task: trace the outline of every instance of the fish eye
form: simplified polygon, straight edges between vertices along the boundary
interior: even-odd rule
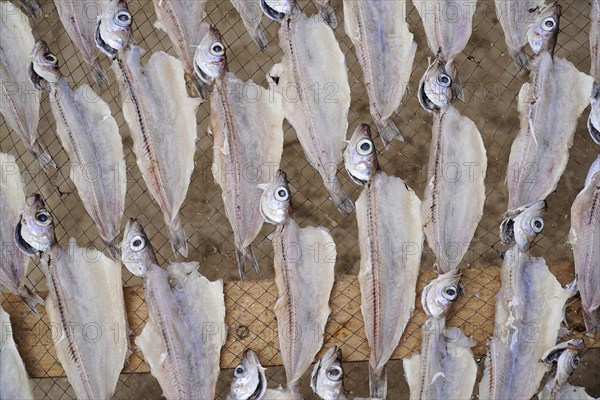
[[[341,367],[336,365],[327,369],[327,375],[328,379],[335,381],[340,381],[343,377],[343,371]]]
[[[440,73],[437,78],[437,81],[441,86],[446,87],[446,88],[451,86],[452,82],[451,78],[446,74],[444,73]]]
[[[246,370],[242,364],[241,364],[237,366],[234,371],[234,377],[236,378],[240,378],[246,375]]]
[[[286,187],[282,186],[280,186],[275,192],[275,199],[281,202],[285,201],[289,199],[289,191]]]
[[[373,143],[370,139],[363,139],[357,144],[356,148],[359,154],[363,156],[366,156],[371,154],[374,152],[374,148]]]
[[[138,252],[142,250],[146,247],[146,240],[142,235],[138,234],[131,239],[130,244],[130,249],[135,252]]]
[[[554,30],[556,26],[556,22],[554,17],[548,17],[543,20],[541,25],[542,29],[549,32]]]
[[[44,227],[49,226],[52,222],[52,218],[50,214],[46,211],[38,211],[35,215],[35,221],[37,225]]]
[[[126,27],[130,26],[132,21],[132,19],[131,14],[127,11],[121,11],[116,14],[116,23],[121,26]]]
[[[46,61],[50,63],[51,64],[56,65],[58,61],[57,57],[53,54],[51,53],[47,53],[44,57]]]
[[[210,51],[212,55],[217,56],[223,56],[225,53],[225,49],[222,43],[220,42],[216,42],[211,45]]]
[[[572,358],[571,362],[571,366],[574,370],[575,369],[578,367],[580,360],[579,356],[575,356],[577,357]]]
[[[535,233],[539,233],[543,230],[544,226],[544,222],[542,218],[541,217],[537,217],[531,220],[531,226]]]
[[[452,285],[448,286],[443,289],[442,294],[444,298],[450,301],[453,301],[457,299],[458,293],[456,286]]]

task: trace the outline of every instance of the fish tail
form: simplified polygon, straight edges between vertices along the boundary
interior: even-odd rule
[[[108,78],[105,72],[100,65],[97,65],[92,68],[92,75],[94,80],[99,86],[104,87],[108,86],[109,83]]]
[[[377,124],[378,130],[385,147],[387,147],[394,139],[398,139],[400,142],[404,142],[404,138],[394,122],[390,119],[386,121],[382,121]]]
[[[253,41],[256,43],[259,48],[261,52],[265,52],[267,50],[268,46],[268,42],[261,27],[257,28],[252,36]]]
[[[208,99],[209,97],[209,92],[207,84],[203,82],[194,75],[189,75],[195,90],[199,97],[204,101]]]
[[[27,306],[35,315],[38,315],[36,308],[37,305],[41,305],[45,304],[44,300],[36,293],[31,289],[29,287],[25,286],[25,290],[28,291],[26,295],[21,296],[21,299]]]
[[[326,178],[325,184],[330,194],[332,200],[340,212],[344,217],[350,214],[355,209],[353,201],[340,185],[336,178],[334,176],[334,180],[328,183]]]
[[[321,7],[320,8],[319,13],[320,15],[323,19],[332,29],[336,29],[337,25],[338,25],[337,18],[335,14],[335,10],[331,4],[326,4],[325,6]]]
[[[600,308],[595,309],[590,312],[586,311],[584,307],[583,313],[586,330],[586,334],[591,337],[594,337],[600,334]]]
[[[36,0],[22,0],[22,4],[27,14],[29,14],[31,17],[36,18],[43,16],[43,13],[41,8]]]
[[[239,275],[241,280],[243,281],[245,277],[245,257],[243,253],[239,250],[236,247],[235,255],[236,253],[236,261],[238,268]]]
[[[525,73],[527,69],[526,66],[528,65],[529,61],[528,57],[523,48],[519,49],[515,49],[509,48],[508,51],[519,73]]]
[[[385,366],[378,370],[373,369],[371,365],[369,367],[369,381],[370,397],[378,399],[385,399],[387,394],[387,377],[386,370]]]
[[[116,241],[116,239],[106,243],[108,252],[113,261],[119,261],[121,257],[121,253],[119,245]]]
[[[181,224],[179,217],[177,217],[171,222],[170,229],[170,239],[172,248],[174,253],[178,253],[187,258],[188,254],[187,239],[185,232]]]
[[[247,258],[258,275],[260,272],[260,270],[258,262],[252,251],[252,247],[249,245],[242,250],[236,250],[236,261],[238,266],[238,270],[240,275],[240,279],[244,281],[245,273],[245,262]]]
[[[38,142],[34,142],[34,143],[29,149],[33,154],[41,167],[45,172],[48,172],[50,166],[56,168],[56,164],[55,164],[47,150],[43,149]]]

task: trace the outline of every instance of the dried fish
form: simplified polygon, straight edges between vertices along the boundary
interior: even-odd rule
[[[27,14],[33,18],[36,18],[43,17],[44,14],[37,0],[17,0],[17,1],[25,11]]]
[[[321,17],[332,29],[336,29],[338,24],[336,14],[335,16],[335,11],[332,5],[330,0],[313,0],[318,10]]]
[[[30,61],[30,53],[35,43],[30,24],[28,19],[12,2],[2,1],[0,5],[0,37],[2,41],[0,48],[0,111],[4,117],[8,126],[14,130],[22,141],[24,145],[36,158],[41,167],[47,171],[49,166],[55,166],[50,156],[46,151],[37,136],[37,131],[39,120],[40,95],[28,78],[28,68]]]
[[[13,239],[15,235],[15,227],[19,221],[19,214],[25,207],[25,194],[21,175],[15,158],[11,155],[0,152],[0,244],[2,242],[0,260],[0,287],[5,287],[8,291],[21,297],[22,301],[36,314],[36,304],[44,304],[43,300],[25,284],[30,258],[23,252],[19,248]]]
[[[99,56],[99,52],[95,42],[95,32],[98,19],[109,4],[111,0],[88,0],[84,1],[62,0],[54,0],[59,17],[66,32],[71,40],[79,50],[85,63],[89,66],[95,81],[100,85],[108,85],[108,79],[100,64]]]
[[[179,212],[187,193],[194,167],[195,142],[197,135],[196,110],[200,103],[200,99],[188,97],[181,61],[163,52],[155,52],[142,69],[141,58],[144,51],[131,42],[131,18],[126,26],[114,22],[119,16],[129,12],[122,0],[113,0],[107,11],[99,23],[97,44],[108,53],[116,54],[112,67],[119,83],[123,106],[123,112],[133,140],[133,150],[136,156],[138,166],[152,196],[162,210],[165,222],[168,227],[173,251],[187,257],[187,239],[179,217]],[[111,43],[119,47],[111,48]]]
[[[585,186],[575,199],[571,211],[571,227],[569,240],[573,247],[576,274],[579,279],[579,290],[581,297],[584,319],[588,334],[593,336],[600,332],[600,155],[592,165],[585,181]]]
[[[532,203],[507,212],[500,226],[500,239],[503,244],[511,245],[516,244],[521,250],[526,251],[528,250],[538,235],[544,229],[544,221],[543,217],[547,210],[547,204],[545,200]]]
[[[556,1],[544,7],[538,8],[530,17],[531,21],[527,33],[527,39],[532,49],[536,54],[545,51],[549,51],[553,57],[558,35],[560,31],[559,23],[562,12],[562,8]]]
[[[330,313],[329,300],[334,280],[334,267],[336,259],[336,247],[332,237],[326,229],[313,227],[300,228],[289,214],[284,214],[282,222],[278,224],[273,236],[275,279],[278,291],[278,297],[275,307],[275,313],[278,323],[279,343],[287,380],[287,390],[298,393],[299,379],[308,368],[322,345],[325,326]],[[274,208],[280,210],[291,210],[290,199],[285,173],[278,171],[274,179],[266,189],[260,202],[264,213],[269,217],[268,221],[276,221],[282,214],[269,212]]]
[[[421,215],[428,243],[435,254],[439,271],[445,273],[458,267],[468,249],[478,224],[482,217],[485,198],[485,186],[484,182],[487,163],[486,151],[480,134],[474,123],[468,118],[460,115],[454,107],[450,106],[446,110],[434,113],[433,135],[430,150],[428,174],[429,183],[426,187],[421,209]]]
[[[600,0],[592,0],[592,2],[590,37],[591,69],[590,74],[594,79],[594,83],[590,97],[591,109],[588,121],[588,129],[594,141],[598,144],[600,144]]]
[[[208,30],[209,24],[202,22],[206,15],[205,6],[207,0],[153,0],[155,10],[157,17],[155,27],[164,31],[169,37],[182,63],[187,76],[192,82],[198,95],[203,99],[208,98],[208,90],[205,83],[197,77],[194,71],[194,48],[199,45]]]
[[[282,63],[275,65],[268,74],[274,91],[283,94],[285,117],[295,129],[308,161],[320,174],[332,200],[343,215],[348,215],[354,208],[351,200],[342,188],[337,178],[337,167],[341,160],[348,122],[347,118],[350,104],[350,90],[344,56],[331,28],[320,19],[318,15],[308,18],[295,7],[290,14],[281,14],[281,18],[285,18],[279,30],[280,47],[283,51]],[[275,0],[266,3],[277,3]]]
[[[111,399],[127,356],[128,350],[127,326],[121,276],[121,264],[109,259],[97,250],[77,247],[75,239],[70,239],[68,251],[54,245],[42,260],[42,264],[49,287],[49,293],[46,302],[46,308],[50,323],[58,328],[59,335],[52,335],[57,356],[78,399]]]
[[[261,51],[265,51],[267,48],[268,42],[265,36],[261,21],[263,13],[260,4],[262,0],[230,0],[232,4],[239,14],[248,33]]]
[[[311,374],[311,381],[310,386],[314,393],[322,399],[327,400],[346,400],[344,393],[343,382],[344,374],[342,366],[342,358],[341,349],[334,345],[326,352],[315,366]]]
[[[386,147],[395,137],[403,142],[403,137],[391,118],[393,114],[399,106],[409,81],[417,46],[406,22],[406,1],[386,1],[368,0],[364,1],[344,0],[344,19],[346,32],[353,42],[362,71],[369,100],[371,114]]]
[[[37,87],[45,86],[50,92],[51,107],[57,127],[58,136],[71,161],[70,175],[86,210],[94,222],[113,259],[119,260],[117,237],[120,232],[120,227],[125,205],[126,183],[126,170],[123,147],[117,123],[111,114],[109,106],[86,84],[73,91],[69,84],[67,78],[60,73],[56,56],[51,53],[46,42],[40,40],[36,44],[33,56],[32,70],[36,77]]]
[[[227,398],[229,400],[247,400],[251,399],[258,400],[263,397],[267,389],[267,383],[265,373],[265,369],[260,363],[256,354],[248,348],[243,354],[241,362],[234,369],[232,382],[231,383],[230,392]]]
[[[249,260],[258,274],[259,265],[252,251],[251,244],[258,234],[263,224],[263,219],[260,213],[260,200],[263,192],[260,187],[269,183],[271,179],[270,175],[279,168],[283,149],[283,106],[281,96],[272,93],[251,81],[244,82],[231,72],[227,71],[225,51],[219,32],[212,28],[204,39],[211,42],[198,48],[196,56],[197,69],[208,64],[222,66],[214,71],[207,71],[203,74],[215,77],[214,89],[210,97],[211,109],[209,131],[214,140],[213,175],[221,189],[226,215],[234,231],[237,263],[240,275],[243,280],[245,272],[245,257]]]
[[[48,250],[57,243],[54,231],[54,218],[51,213],[47,210],[43,199],[37,192],[25,198],[25,206],[21,213],[20,218],[14,230],[14,236],[17,247],[27,255],[33,257]]]
[[[385,366],[399,342],[405,327],[413,312],[416,292],[416,287],[424,238],[420,211],[421,203],[419,198],[400,178],[389,176],[377,168],[375,147],[371,139],[369,125],[362,124],[355,131],[344,153],[345,163],[350,176],[355,180],[364,182],[365,187],[356,204],[361,259],[359,275],[361,294],[361,309],[365,323],[365,333],[371,350],[370,361],[370,396],[374,398],[386,398],[387,383]]]
[[[415,354],[403,360],[403,364],[410,391],[410,399],[470,399],[476,379],[477,366],[470,348],[473,344],[471,339],[467,337],[457,328],[445,328],[446,313],[458,297],[460,274],[456,269],[439,276],[427,285],[422,294],[422,305],[428,317],[422,328],[422,343],[421,354]]]
[[[543,51],[531,61],[531,73],[529,82],[524,84],[519,94],[520,132],[513,142],[510,154],[507,175],[509,197],[508,208],[510,210],[545,198],[556,189],[557,184],[567,165],[569,154],[569,149],[572,145],[578,118],[589,103],[589,95],[592,85],[592,77],[578,71],[573,64],[566,60],[551,55],[548,51]]]
[[[0,398],[5,399],[34,400],[32,386],[27,374],[24,363],[19,353],[13,338],[13,331],[9,316],[0,305],[0,366]]]

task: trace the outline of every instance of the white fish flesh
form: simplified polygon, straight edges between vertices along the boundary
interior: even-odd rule
[[[460,115],[454,107],[451,106],[444,111],[435,113],[428,171],[428,184],[425,189],[421,212],[423,224],[429,247],[435,252],[438,270],[445,273],[458,267],[468,249],[478,224],[482,217],[485,198],[485,186],[484,182],[487,163],[486,151],[480,134],[474,123],[468,118]]]
[[[58,135],[62,144],[70,159],[70,175],[86,210],[94,222],[113,259],[119,259],[117,237],[119,233],[125,205],[126,185],[126,168],[123,147],[118,125],[112,116],[109,106],[87,85],[83,85],[74,91],[70,86],[68,80],[58,69],[56,57],[49,50],[45,42],[39,40],[34,53],[33,70],[46,80],[50,92],[49,97]],[[46,60],[53,58],[54,63],[50,63]]]
[[[41,260],[49,287],[46,308],[50,323],[58,328],[59,335],[54,335],[53,340],[58,359],[66,373],[78,399],[111,399],[114,394],[119,375],[124,365],[128,350],[127,326],[121,276],[121,264],[111,260],[96,250],[77,247],[75,239],[71,239],[67,251],[55,245]]]
[[[591,167],[586,180],[584,189],[578,194],[571,208],[571,219],[570,242],[573,247],[575,266],[575,271],[579,280],[579,290],[581,297],[584,319],[589,336],[600,333],[600,155]]]
[[[22,178],[15,159],[11,154],[0,153],[0,243],[2,243],[0,261],[0,286],[5,287],[8,291],[21,297],[25,304],[34,312],[37,304],[43,304],[43,300],[29,288],[25,284],[29,266],[30,258],[20,250],[14,240],[15,228],[20,220],[20,213],[25,207],[25,195]]]
[[[169,229],[173,251],[187,257],[186,236],[179,217],[179,211],[185,199],[194,167],[194,156],[197,133],[196,110],[201,100],[188,97],[181,62],[175,58],[163,52],[154,53],[142,69],[141,58],[144,50],[134,45],[129,45],[112,64],[120,85],[124,116],[133,138],[133,148],[139,168],[150,192],[162,210],[166,224]]]
[[[34,400],[31,382],[30,382],[22,359],[19,353],[13,337],[13,333],[9,315],[4,310],[0,305],[0,398],[5,399]]]
[[[507,178],[509,197],[508,209],[510,210],[538,200],[543,200],[555,190],[561,176],[566,168],[569,155],[569,149],[572,145],[578,119],[589,103],[589,96],[592,86],[592,78],[586,74],[579,72],[573,64],[566,60],[556,57],[552,58],[550,52],[544,50],[531,61],[531,73],[529,82],[524,84],[519,94],[520,132],[513,142],[509,159]]]
[[[99,52],[95,42],[95,33],[98,19],[109,4],[110,0],[87,0],[84,2],[69,0],[54,0],[58,14],[64,28],[71,40],[79,50],[85,63],[89,66],[95,81],[99,84],[104,85],[108,85],[108,80],[106,74],[100,65]]]
[[[208,24],[202,22],[206,16],[206,0],[153,0],[155,10],[157,17],[155,27],[164,31],[169,37],[174,46],[178,56],[182,63],[186,74],[193,84],[199,96],[205,100],[208,96],[208,91],[205,84],[200,80],[194,72],[194,48],[199,45],[209,28]]]
[[[483,400],[492,399],[529,399],[535,394],[546,371],[544,364],[539,362],[546,350],[555,344],[564,314],[565,303],[577,290],[575,282],[564,289],[549,270],[543,258],[532,257],[517,246],[513,246],[505,252],[501,273],[502,287],[496,296],[494,337],[489,340],[484,373],[479,388],[479,398]]]
[[[0,111],[4,117],[8,126],[17,133],[23,144],[36,158],[41,167],[46,171],[53,163],[50,156],[37,139],[37,131],[39,120],[40,95],[28,77],[28,70],[31,52],[34,48],[35,42],[29,20],[13,3],[2,1],[0,5],[0,56]]]
[[[588,129],[594,141],[598,144],[600,144],[600,0],[592,0],[591,22],[590,35],[591,71],[590,73],[594,80],[594,83],[590,99],[591,107],[588,123]]]
[[[309,162],[320,174],[332,200],[343,215],[348,215],[354,208],[351,200],[342,188],[337,178],[337,167],[342,159],[342,152],[348,126],[348,115],[350,104],[350,90],[345,59],[331,28],[316,15],[309,18],[296,9],[293,14],[286,17],[279,30],[280,46],[283,52],[282,63],[275,65],[269,74],[272,81],[283,95],[285,116],[295,130]]]
[[[240,16],[245,27],[248,33],[262,52],[267,49],[268,42],[265,36],[262,24],[262,19],[263,13],[261,9],[261,0],[230,0],[232,4]]]
[[[260,213],[260,200],[263,192],[259,186],[270,183],[272,173],[278,169],[283,150],[283,106],[281,96],[272,93],[251,81],[243,82],[232,73],[226,71],[216,82],[211,98],[210,130],[214,139],[213,175],[221,189],[227,217],[234,231],[236,255],[240,276],[244,278],[244,258],[249,259],[257,272],[259,268],[257,261],[252,251],[251,244],[258,234],[263,224],[263,219]],[[243,95],[239,97],[239,93],[255,93],[252,98]]]
[[[371,115],[375,123],[385,145],[389,144],[394,138],[403,139],[400,132],[391,118],[399,106],[410,78],[417,46],[406,22],[406,1],[350,0],[344,0],[344,17],[345,31],[351,39],[357,52],[357,57],[362,70],[369,101]]]

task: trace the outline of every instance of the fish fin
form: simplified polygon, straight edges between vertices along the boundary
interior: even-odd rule
[[[186,258],[188,255],[187,238],[184,230],[180,222],[179,215],[171,222],[170,229],[170,239],[173,251],[180,254]]]
[[[328,3],[322,7],[319,7],[319,14],[323,19],[331,28],[335,30],[337,27],[338,23],[337,18],[335,14],[335,11],[332,5]]]
[[[390,119],[385,122],[383,121],[377,124],[378,130],[385,147],[387,147],[394,139],[398,139],[400,142],[404,142],[404,138],[394,122]]]
[[[269,188],[269,184],[267,183],[262,183],[257,185],[258,188],[264,191],[268,189]]]
[[[45,301],[36,293],[31,289],[29,287],[25,286],[25,290],[27,291],[27,295],[21,296],[21,299],[27,306],[35,315],[38,315],[36,308],[37,304],[44,305]]]
[[[523,74],[526,73],[528,69],[529,59],[523,48],[517,49],[508,48],[509,55],[510,55],[516,67],[518,72]]]
[[[340,185],[336,178],[333,182],[329,182],[325,181],[325,185],[329,192],[332,200],[340,212],[344,217],[348,215],[354,211],[355,207],[353,201]]]
[[[251,245],[247,246],[245,250],[246,254],[246,257],[249,258],[253,268],[256,272],[258,275],[260,272],[260,268],[257,260],[253,253],[253,252]]]
[[[240,278],[243,281],[245,277],[245,259],[244,255],[241,251],[236,248],[235,254],[236,256],[236,263],[237,265]]]
[[[458,73],[455,76],[454,81],[452,84],[452,90],[454,94],[455,97],[464,102],[465,101],[464,92],[464,88],[462,82]]]
[[[265,52],[268,48],[268,42],[264,34],[264,33],[263,29],[259,26],[252,35],[252,39],[256,44],[259,48],[261,52]]]
[[[385,399],[387,394],[387,375],[385,366],[379,371],[375,370],[369,365],[369,381],[370,397],[377,399]]]
[[[92,72],[93,78],[94,80],[99,86],[104,87],[108,86],[109,84],[108,78],[105,72],[100,65],[96,65],[98,66],[93,67]]]
[[[121,253],[119,244],[116,240],[116,239],[109,242],[106,242],[108,252],[113,261],[119,261],[121,258]]]
[[[600,332],[600,309],[596,309],[590,312],[588,312],[584,309],[583,313],[586,330],[586,335],[590,337],[597,337]]]

